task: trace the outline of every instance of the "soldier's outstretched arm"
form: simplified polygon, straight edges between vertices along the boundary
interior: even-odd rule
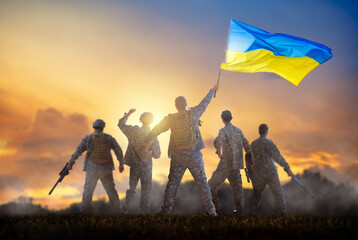
[[[219,88],[219,86],[217,83],[213,88],[209,90],[209,92],[199,104],[199,105],[196,106],[191,108],[191,110],[196,118],[199,120],[199,119],[205,111],[207,107],[211,101],[215,93]]]
[[[129,110],[127,114],[126,112],[124,115],[121,119],[120,118],[118,122],[118,126],[122,131],[125,135],[126,134],[130,132],[131,128],[132,128],[134,127],[126,124],[126,123],[130,115],[136,111],[137,110],[133,108]]]
[[[111,137],[111,147],[115,153],[116,157],[120,164],[119,169],[120,172],[123,172],[124,170],[124,169],[123,152],[121,148],[115,139],[116,138]]]
[[[285,169],[286,172],[288,168],[289,170],[290,168],[290,166],[289,165],[283,157],[280,152],[276,146],[272,141],[270,144],[271,151],[271,155],[272,159]]]
[[[170,123],[169,116],[167,116],[158,124],[152,129],[147,138],[147,141],[151,141],[152,140],[156,137],[162,133],[167,131],[168,129],[169,131]]]
[[[115,139],[115,138],[112,137],[111,140],[111,147],[115,153],[116,156],[118,161],[121,163],[119,164],[123,164],[123,152],[121,148]]]
[[[69,163],[67,169],[70,170],[72,169],[72,167],[75,163],[75,162],[83,152],[87,150],[87,142],[88,136],[86,136],[81,142],[80,144],[72,155],[69,161]]]

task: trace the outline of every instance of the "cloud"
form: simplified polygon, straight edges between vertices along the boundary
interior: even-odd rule
[[[345,173],[345,176],[356,181],[358,181],[358,163],[356,160],[356,162],[350,165],[346,166],[344,166],[341,170],[344,175]]]
[[[0,177],[0,202],[6,202],[10,200],[12,200],[16,197],[20,195],[25,188],[25,184],[24,180],[16,176],[9,174],[1,174]]]
[[[58,174],[84,137],[92,132],[89,126],[88,118],[85,115],[76,113],[70,114],[64,114],[53,108],[47,109],[37,110],[32,122],[28,125],[13,131],[2,144],[4,149],[15,149],[15,152],[7,154],[0,154],[0,161],[1,165],[0,174],[0,202],[7,202],[17,197],[17,196],[26,194],[34,198],[35,201],[50,206],[62,207],[72,201],[80,201],[82,194],[85,173],[81,170],[85,153],[81,156],[74,168],[71,172],[58,187],[53,194],[52,199],[48,198],[48,193],[58,179]],[[94,196],[107,196],[102,185],[98,184]],[[116,180],[116,187],[120,192],[124,192],[129,185]]]
[[[24,184],[23,180],[15,176],[9,175],[0,175],[0,191],[5,189],[14,187],[22,189]]]
[[[0,126],[3,126],[0,134],[0,138],[9,136],[18,133],[19,131],[23,131],[30,126],[31,122],[31,115],[27,114],[24,110],[18,106],[18,101],[17,97],[12,94],[4,89],[0,89]]]
[[[87,117],[78,113],[65,115],[54,109],[37,110],[32,124],[26,127],[27,130],[20,129],[14,134],[8,137],[5,147],[8,148],[17,149],[16,153],[9,155],[0,155],[0,160],[2,167],[2,171],[9,175],[9,181],[13,183],[20,183],[26,188],[35,188],[46,187],[50,189],[58,177],[58,172],[62,169],[63,165],[67,162],[72,153],[79,144],[84,136],[90,133],[88,125]],[[80,178],[80,171],[76,171],[73,175],[73,179]],[[10,188],[13,186],[4,183],[3,187],[7,186]],[[1,180],[6,179],[3,176]]]
[[[80,140],[87,134],[89,133],[87,118],[83,115],[77,114],[72,114],[64,117],[61,113],[54,109],[47,109],[45,110],[38,110],[33,123],[29,131],[24,132],[17,137],[9,141],[9,146],[15,147],[24,151],[34,153],[36,152],[39,155],[47,152],[51,152],[57,155],[79,144]]]

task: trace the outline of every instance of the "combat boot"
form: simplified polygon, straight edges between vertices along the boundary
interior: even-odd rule
[[[207,211],[207,212],[209,216],[212,216],[217,217],[218,215],[215,208],[213,208]]]
[[[170,213],[170,211],[164,209],[162,205],[161,211],[156,214],[156,215],[160,216],[169,215]]]
[[[121,213],[125,215],[129,214],[128,213],[128,209],[126,204],[123,204],[121,208]]]

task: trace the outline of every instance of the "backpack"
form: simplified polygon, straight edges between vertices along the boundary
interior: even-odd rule
[[[178,150],[184,150],[191,149],[196,143],[196,133],[195,129],[191,126],[190,111],[185,111],[181,112],[170,115],[170,127],[174,139],[175,145]]]
[[[94,133],[92,136],[93,146],[93,150],[91,156],[92,161],[96,163],[102,163],[100,164],[106,163],[111,161],[111,149],[109,146],[108,141],[104,134],[102,133]]]

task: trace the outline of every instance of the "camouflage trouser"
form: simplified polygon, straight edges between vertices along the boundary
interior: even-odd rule
[[[210,189],[207,180],[205,173],[204,165],[201,152],[198,151],[187,154],[178,154],[171,156],[170,171],[168,178],[168,182],[165,190],[164,201],[162,208],[163,212],[169,213],[172,209],[174,205],[175,199],[179,185],[184,174],[187,168],[190,171],[198,188],[201,199],[205,209],[209,214],[216,214],[215,207],[212,201]]]
[[[218,169],[214,171],[211,178],[208,182],[211,190],[212,196],[213,201],[218,212],[219,210],[220,212],[220,204],[218,195],[217,190],[220,185],[224,182],[226,178],[228,178],[231,188],[233,195],[237,213],[241,213],[243,206],[244,201],[243,196],[243,192],[241,176],[240,171],[239,169],[235,170],[234,170],[230,167],[225,167],[227,168]]]
[[[86,173],[86,177],[82,201],[81,212],[85,213],[89,213],[91,209],[92,197],[98,181],[100,179],[103,185],[103,186],[107,193],[114,212],[115,213],[119,213],[120,207],[119,197],[115,187],[112,170],[111,168],[95,168],[87,167]]]
[[[281,215],[285,215],[287,213],[284,195],[277,172],[275,175],[271,176],[265,176],[256,174],[253,176],[255,176],[252,180],[253,185],[254,189],[254,193],[251,198],[251,209],[254,214],[257,212],[263,192],[267,184],[269,186],[273,194],[273,195],[275,202],[276,207]]]
[[[125,213],[130,206],[133,201],[135,193],[136,193],[136,189],[139,179],[141,182],[141,189],[140,206],[140,210],[142,214],[149,214],[150,208],[149,209],[150,200],[150,196],[152,185],[152,164],[142,164],[142,166],[133,166],[130,168],[130,172],[129,183],[130,189],[127,190],[126,193],[125,205],[123,207]]]

